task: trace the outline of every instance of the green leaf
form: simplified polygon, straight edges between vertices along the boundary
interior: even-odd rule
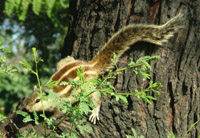
[[[35,60],[37,59],[37,52],[36,48],[32,48],[33,55]]]
[[[100,81],[100,79],[95,77],[93,78],[86,81],[88,82],[92,82],[90,83],[98,84]]]
[[[30,5],[31,0],[22,0],[21,3],[21,5],[20,10],[23,11],[19,14],[18,15],[20,20],[24,21],[26,18],[26,14],[28,9],[29,3]]]
[[[53,10],[54,5],[56,0],[46,0],[47,10],[48,11],[46,11],[49,18],[51,18],[52,8]]]
[[[108,93],[113,93],[113,90],[109,88],[104,88],[99,91],[103,92]]]
[[[175,134],[172,132],[171,131],[171,135],[170,138],[176,138]]]
[[[53,81],[50,79],[46,84],[46,86],[50,88],[53,87],[57,87],[58,89],[58,85],[56,83],[59,81]]]
[[[58,109],[64,113],[71,112],[68,110],[72,108],[72,106],[68,99],[66,98],[61,98],[60,101],[60,109]]]
[[[113,53],[113,58],[111,58],[111,62],[115,65],[117,64],[117,54],[115,53]]]
[[[38,125],[39,124],[38,119],[39,121],[39,118],[36,112],[35,111],[31,111],[33,112],[35,124]]]
[[[31,71],[33,71],[31,65],[25,60],[22,62],[19,63],[21,64],[25,67]]]
[[[0,111],[0,122],[3,122],[4,119],[6,119],[6,116],[2,113]]]
[[[160,56],[156,55],[151,57],[150,56],[150,60],[156,60],[160,58]]]
[[[7,15],[10,16],[13,12],[15,5],[15,0],[6,0],[5,5],[5,10]]]
[[[147,103],[152,104],[152,102],[150,100],[145,97],[144,99]]]
[[[51,100],[52,101],[51,104],[54,108],[55,107],[59,105],[60,103],[60,98],[59,94],[54,92],[53,89],[50,89],[46,88],[45,91],[45,92],[49,94],[46,96],[43,96],[43,98],[46,97],[47,100]]]
[[[83,102],[82,101],[79,105],[79,111],[80,109],[81,113],[85,113],[87,115],[90,110],[90,109],[87,103]]]
[[[150,69],[151,68],[150,64],[146,61],[142,63],[146,66],[146,67]]]
[[[21,6],[20,7],[21,1],[22,0],[15,0],[15,3],[16,13],[19,13],[19,10]]]
[[[39,115],[45,119],[43,120],[47,120],[47,118],[44,114],[41,114]]]
[[[139,74],[139,70],[140,69],[136,68],[132,70],[134,71],[136,75]]]
[[[135,138],[139,137],[137,135],[137,134],[136,130],[133,128],[131,129]]]
[[[19,110],[17,111],[16,112],[16,113],[25,117],[30,114],[27,114],[29,113]]]
[[[69,6],[69,0],[60,0],[60,3],[63,8],[68,8]]]
[[[158,94],[159,96],[161,92],[157,90],[153,89],[155,90],[151,90],[154,92]],[[160,86],[159,85],[159,87],[160,87]]]
[[[81,134],[84,134],[84,130],[85,131],[89,133],[93,130],[92,129],[89,125],[81,125],[83,126],[79,126],[79,127]]]
[[[141,72],[142,76],[143,76],[149,79],[151,78],[151,75],[145,72]]]
[[[114,90],[115,90],[115,87],[114,86],[110,84],[109,87]]]
[[[59,84],[64,86],[69,85],[69,83],[65,81],[63,81]]]
[[[2,51],[6,53],[11,53],[11,50],[9,49],[4,48],[3,46],[0,46],[0,51]],[[0,44],[1,45],[1,41]]]
[[[151,96],[146,96],[147,98],[152,100],[156,100],[156,98]]]
[[[32,6],[33,11],[36,15],[40,15],[39,14],[41,10],[42,2],[42,0],[33,0],[33,8]]]
[[[38,62],[44,62],[44,61],[41,57],[40,59],[39,57]]]
[[[120,99],[127,104],[128,104],[128,101],[126,97],[121,95],[116,95],[116,101],[118,101]]]
[[[198,123],[200,122],[200,120],[197,120],[196,122],[192,124],[185,134],[186,137],[187,133],[189,133],[194,126]]]
[[[29,122],[34,120],[30,117],[32,116],[28,116],[22,120],[24,121],[22,122],[26,122],[24,123]]]
[[[81,67],[77,69],[77,76],[81,79],[79,80],[84,81],[85,80],[85,76],[84,69],[85,71],[84,67],[80,66]]]
[[[5,63],[6,61],[6,56],[2,55],[1,57],[0,55],[0,62]],[[1,67],[2,67],[2,66],[1,65]]]
[[[26,118],[22,119],[24,120],[22,121],[26,123],[27,122],[33,121],[33,120],[30,115],[26,112],[22,111],[16,111],[16,113],[23,116],[24,117]]]

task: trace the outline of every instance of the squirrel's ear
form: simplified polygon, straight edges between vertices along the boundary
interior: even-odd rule
[[[38,89],[36,85],[34,87],[34,91],[37,91]]]

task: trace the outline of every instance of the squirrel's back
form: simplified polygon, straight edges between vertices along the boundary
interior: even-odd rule
[[[90,63],[94,65],[94,69],[95,68],[101,73],[105,72],[105,71],[113,66],[111,59],[113,57],[113,53],[116,53],[117,59],[130,47],[130,45],[135,43],[139,41],[143,41],[153,43],[157,45],[161,45],[165,42],[167,42],[169,38],[173,36],[177,31],[183,27],[183,22],[182,13],[179,13],[179,14],[170,20],[166,23],[162,25],[143,25],[145,24],[138,25],[132,24],[134,25],[129,25],[123,28],[113,35],[110,39],[103,47],[100,51],[90,62]]]

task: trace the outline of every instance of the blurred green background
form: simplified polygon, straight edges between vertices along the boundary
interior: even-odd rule
[[[56,64],[61,57],[61,52],[66,34],[67,34],[69,18],[68,14],[69,0],[0,0],[0,67],[0,119],[5,116],[10,112],[14,110],[16,106],[22,97],[27,97],[32,92],[34,85],[37,85],[37,81],[35,76],[21,65],[20,62],[26,59],[34,68],[34,64],[32,52],[32,47],[36,47],[38,51],[39,55],[45,62],[39,64],[39,74],[41,78],[42,83],[47,82],[51,76],[55,71]],[[8,49],[10,52],[8,53]]]

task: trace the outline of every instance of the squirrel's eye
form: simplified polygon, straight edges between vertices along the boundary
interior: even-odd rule
[[[36,103],[40,102],[40,99],[36,99],[35,103],[36,101]]]

